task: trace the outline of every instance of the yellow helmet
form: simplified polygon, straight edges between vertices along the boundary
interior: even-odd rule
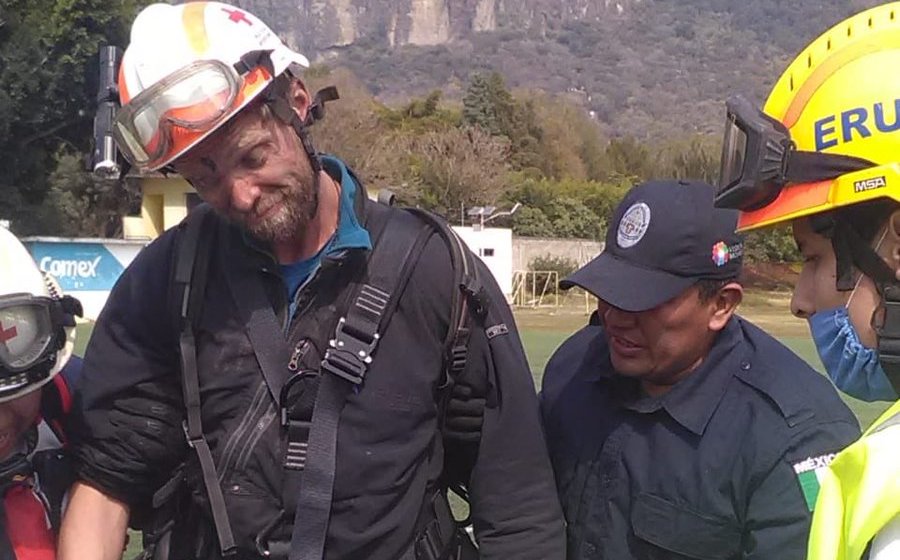
[[[739,230],[755,229],[879,198],[889,198],[900,202],[900,72],[893,70],[900,67],[900,2],[893,2],[854,15],[828,30],[801,52],[777,81],[761,113],[749,116],[746,102],[739,99],[729,100],[729,125],[723,150],[722,171],[717,205],[742,209]]]

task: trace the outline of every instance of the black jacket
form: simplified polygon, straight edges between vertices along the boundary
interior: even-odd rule
[[[635,559],[801,560],[806,557],[806,546],[815,494],[801,475],[806,462],[826,461],[860,435],[857,421],[827,379],[767,334],[741,318],[732,317],[701,365],[662,397],[642,396],[638,380],[616,375],[611,366],[607,339],[601,326],[587,326],[563,343],[548,363],[543,383],[542,410],[559,490],[568,523],[568,560]]]
[[[448,326],[452,285],[447,247],[437,235],[428,242],[379,347],[362,388],[349,397],[340,418],[334,498],[326,545],[327,559],[393,560],[409,548],[425,493],[441,473],[443,461],[438,428],[437,388],[441,378],[441,348]],[[187,456],[180,420],[166,417],[165,409],[181,410],[177,339],[168,302],[173,254],[181,230],[173,228],[143,250],[118,281],[96,325],[86,354],[84,390],[78,407],[80,422],[75,435],[80,478],[140,512],[146,510],[152,494]],[[250,551],[254,536],[278,513],[281,495],[283,437],[247,334],[222,273],[226,266],[263,281],[279,320],[287,320],[289,300],[273,259],[251,248],[233,227],[212,249],[209,281],[197,340],[204,432],[213,452],[238,546]],[[486,375],[491,387],[479,452],[470,484],[473,522],[484,559],[561,560],[564,556],[563,522],[540,424],[534,386],[511,315],[488,270],[481,271],[493,302],[485,327],[505,322],[510,331],[491,343],[496,350],[490,353],[485,332],[477,328],[470,341],[468,374]],[[301,314],[318,313],[338,301],[348,280],[365,261],[353,249],[327,258],[315,278],[299,291],[296,302]],[[358,196],[357,215],[401,211],[364,201]],[[325,349],[316,347],[303,361],[313,367]]]

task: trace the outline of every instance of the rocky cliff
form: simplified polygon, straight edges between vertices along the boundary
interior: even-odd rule
[[[291,38],[298,47],[309,53],[319,54],[360,42],[383,44],[393,47],[408,45],[427,46],[440,45],[467,38],[473,33],[495,31],[499,29],[526,30],[542,33],[555,22],[596,20],[625,12],[627,5],[641,0],[320,0],[300,0],[295,3],[285,0],[240,0],[238,4],[272,23],[279,32]]]
[[[439,87],[446,98],[459,99],[473,72],[500,71],[510,87],[568,94],[612,135],[671,136],[695,132],[719,134],[723,99],[738,91],[760,103],[784,67],[807,42],[844,17],[883,0],[616,0],[237,0],[244,7],[254,12],[311,59],[349,68],[382,102],[397,103]]]

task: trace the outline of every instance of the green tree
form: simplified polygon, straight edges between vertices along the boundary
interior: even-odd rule
[[[541,209],[525,205],[512,216],[512,228],[515,235],[530,237],[553,237],[555,233],[553,224],[547,217]]]
[[[674,143],[662,149],[658,159],[657,176],[666,178],[689,179],[701,180],[714,185],[718,179],[721,137],[697,136]]]
[[[402,174],[394,180],[398,191],[407,201],[435,211],[445,216],[455,216],[461,207],[467,208],[471,206],[493,204],[503,198],[509,186],[506,181],[508,145],[505,139],[492,136],[477,127],[463,127],[430,132],[417,136],[406,136],[401,143],[395,143],[391,148],[400,154],[406,165],[397,170]]]
[[[553,224],[554,233],[557,237],[591,239],[597,240],[602,239],[605,223],[579,200],[571,197],[558,197],[549,208],[548,217]]]
[[[631,176],[643,180],[651,179],[655,174],[653,159],[646,145],[630,137],[611,139],[606,148],[606,155],[609,165],[609,173],[622,176]]]
[[[50,188],[46,201],[42,208],[47,221],[42,229],[44,233],[66,236],[116,237],[121,234],[121,218],[136,201],[137,196],[125,190],[124,185],[116,181],[106,181],[98,180],[84,168],[82,158],[77,154],[61,151],[55,156],[56,166],[49,178]]]
[[[40,233],[47,224],[34,220],[50,189],[49,177],[54,168],[57,149],[65,145],[74,153],[85,154],[90,146],[97,83],[99,46],[106,44],[124,44],[129,24],[143,0],[127,0],[111,3],[100,0],[3,0],[0,4],[0,141],[0,205],[19,233]]]
[[[473,75],[464,95],[462,117],[465,124],[479,127],[494,136],[505,136],[510,145],[510,163],[514,170],[536,169],[547,175],[547,161],[540,151],[543,132],[539,125],[535,109],[531,101],[521,102],[517,100],[506,86],[503,76],[496,71],[488,75],[478,74]]]
[[[784,226],[764,229],[750,232],[746,234],[745,241],[747,260],[751,262],[797,262],[800,256],[789,227]]]

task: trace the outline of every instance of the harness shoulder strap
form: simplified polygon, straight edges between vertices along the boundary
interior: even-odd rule
[[[405,218],[395,214],[387,216],[375,237],[374,247],[367,262],[365,278],[357,287],[352,305],[340,318],[321,365],[321,378],[314,408],[308,444],[308,456],[302,475],[300,492],[295,511],[289,560],[319,560],[323,558],[326,533],[330,517],[336,462],[337,431],[340,414],[349,392],[362,384],[382,334],[386,329],[430,233],[425,227],[419,226],[419,234],[391,236],[391,241],[380,242],[386,229],[393,229],[391,223]]]
[[[196,453],[201,469],[203,482],[209,500],[221,553],[226,557],[234,554],[236,550],[234,538],[229,521],[221,488],[218,483],[212,454],[202,430],[200,393],[194,327],[200,316],[207,282],[210,250],[199,250],[201,241],[209,247],[215,224],[210,206],[202,205],[193,210],[186,220],[176,255],[174,279],[175,302],[179,307],[178,311],[180,335],[179,342],[182,375],[181,379],[186,416],[185,431],[189,445]]]

